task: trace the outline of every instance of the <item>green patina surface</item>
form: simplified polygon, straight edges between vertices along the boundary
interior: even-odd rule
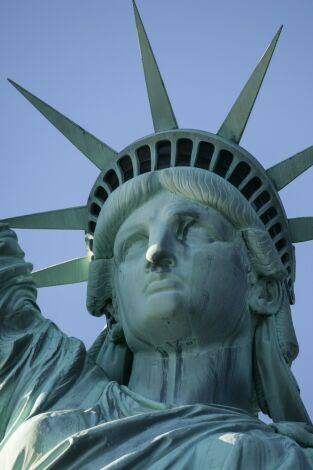
[[[101,171],[91,191],[86,206],[15,217],[0,222],[0,467],[7,469],[111,469],[219,468],[228,469],[313,468],[313,429],[290,368],[299,350],[288,305],[294,301],[293,290],[295,262],[292,243],[313,239],[312,217],[288,219],[277,192],[312,165],[312,147],[266,170],[239,143],[265,75],[281,31],[276,34],[216,135],[205,132],[179,129],[173,110],[135,3],[134,10],[155,133],[140,140],[118,153],[13,81],[14,86]],[[36,287],[79,282],[88,280],[87,307],[92,315],[106,315],[107,325],[88,352],[78,339],[68,337],[42,315],[36,303]],[[87,256],[68,261],[33,273],[10,227],[84,230],[86,235]],[[272,417],[273,425],[266,425],[256,417],[260,410]]]

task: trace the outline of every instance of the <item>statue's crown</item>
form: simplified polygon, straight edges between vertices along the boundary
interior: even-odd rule
[[[87,249],[87,256],[69,261],[32,273],[38,287],[79,282],[88,279],[88,268],[92,252],[92,241],[98,216],[105,201],[114,190],[126,181],[143,173],[178,166],[190,166],[207,170],[217,174],[239,190],[256,212],[272,239],[280,258],[288,273],[286,284],[290,302],[294,302],[293,286],[295,277],[294,243],[313,239],[313,217],[307,217],[288,219],[286,215],[278,192],[313,164],[313,146],[265,170],[262,166],[252,155],[242,148],[239,144],[277,43],[282,27],[277,32],[237,99],[216,135],[204,131],[179,129],[173,110],[135,2],[133,2],[145,77],[155,133],[141,139],[130,145],[120,152],[117,152],[23,88],[9,79],[11,83],[101,171],[92,189],[86,206],[65,209],[4,219],[14,228],[80,229],[86,231]]]

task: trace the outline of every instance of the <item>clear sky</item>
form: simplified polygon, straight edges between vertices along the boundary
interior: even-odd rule
[[[0,218],[85,204],[98,170],[33,108],[5,79],[10,77],[72,119],[117,150],[153,131],[144,82],[132,9],[130,0],[95,0],[88,2],[80,0],[29,1],[2,0],[0,4],[0,53],[1,151]],[[192,0],[138,0],[138,5],[162,73],[180,127],[217,132],[239,92],[279,26],[284,23],[284,29],[262,88],[241,143],[267,168],[313,144],[313,27],[313,2],[309,0]],[[296,245],[297,264],[296,305],[291,309],[300,346],[300,354],[293,367],[306,406],[313,418],[313,383],[311,368],[313,352],[313,241]],[[39,302],[44,315],[56,322],[66,333],[79,337],[89,346],[103,326],[103,320],[95,319],[88,314],[85,307],[86,284],[40,289]],[[20,231],[18,235],[23,248],[36,269],[85,254],[83,233],[79,232],[51,231]],[[313,168],[280,193],[289,217],[313,215]]]

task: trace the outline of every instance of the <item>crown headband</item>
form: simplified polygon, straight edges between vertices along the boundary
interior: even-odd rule
[[[292,243],[313,239],[313,218],[309,217],[288,219],[279,196],[278,192],[313,164],[313,146],[266,170],[262,166],[256,159],[239,145],[240,141],[268,67],[282,28],[279,29],[230,111],[216,135],[196,130],[184,130],[179,128],[151,47],[134,1],[133,4],[145,76],[155,133],[130,145],[121,152],[117,152],[14,82],[9,80],[21,93],[93,163],[100,169],[100,174],[91,191],[86,206],[76,207],[5,219],[13,228],[69,229],[86,231],[87,256],[64,262],[33,273],[34,280],[39,287],[87,281],[89,264],[92,252],[92,240],[99,213],[103,204],[112,191],[129,179],[148,171],[156,171],[164,168],[178,166],[190,166],[202,168],[218,174],[238,189],[254,209],[270,235],[281,259],[288,272],[287,287],[290,303],[294,302],[293,287],[295,272],[294,252]]]

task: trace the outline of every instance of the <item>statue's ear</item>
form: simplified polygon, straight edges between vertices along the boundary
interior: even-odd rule
[[[256,282],[251,285],[249,296],[249,306],[252,312],[255,313],[265,315],[274,315],[278,313],[280,309],[283,298],[282,285],[280,281],[273,278],[264,278],[259,278]]]

